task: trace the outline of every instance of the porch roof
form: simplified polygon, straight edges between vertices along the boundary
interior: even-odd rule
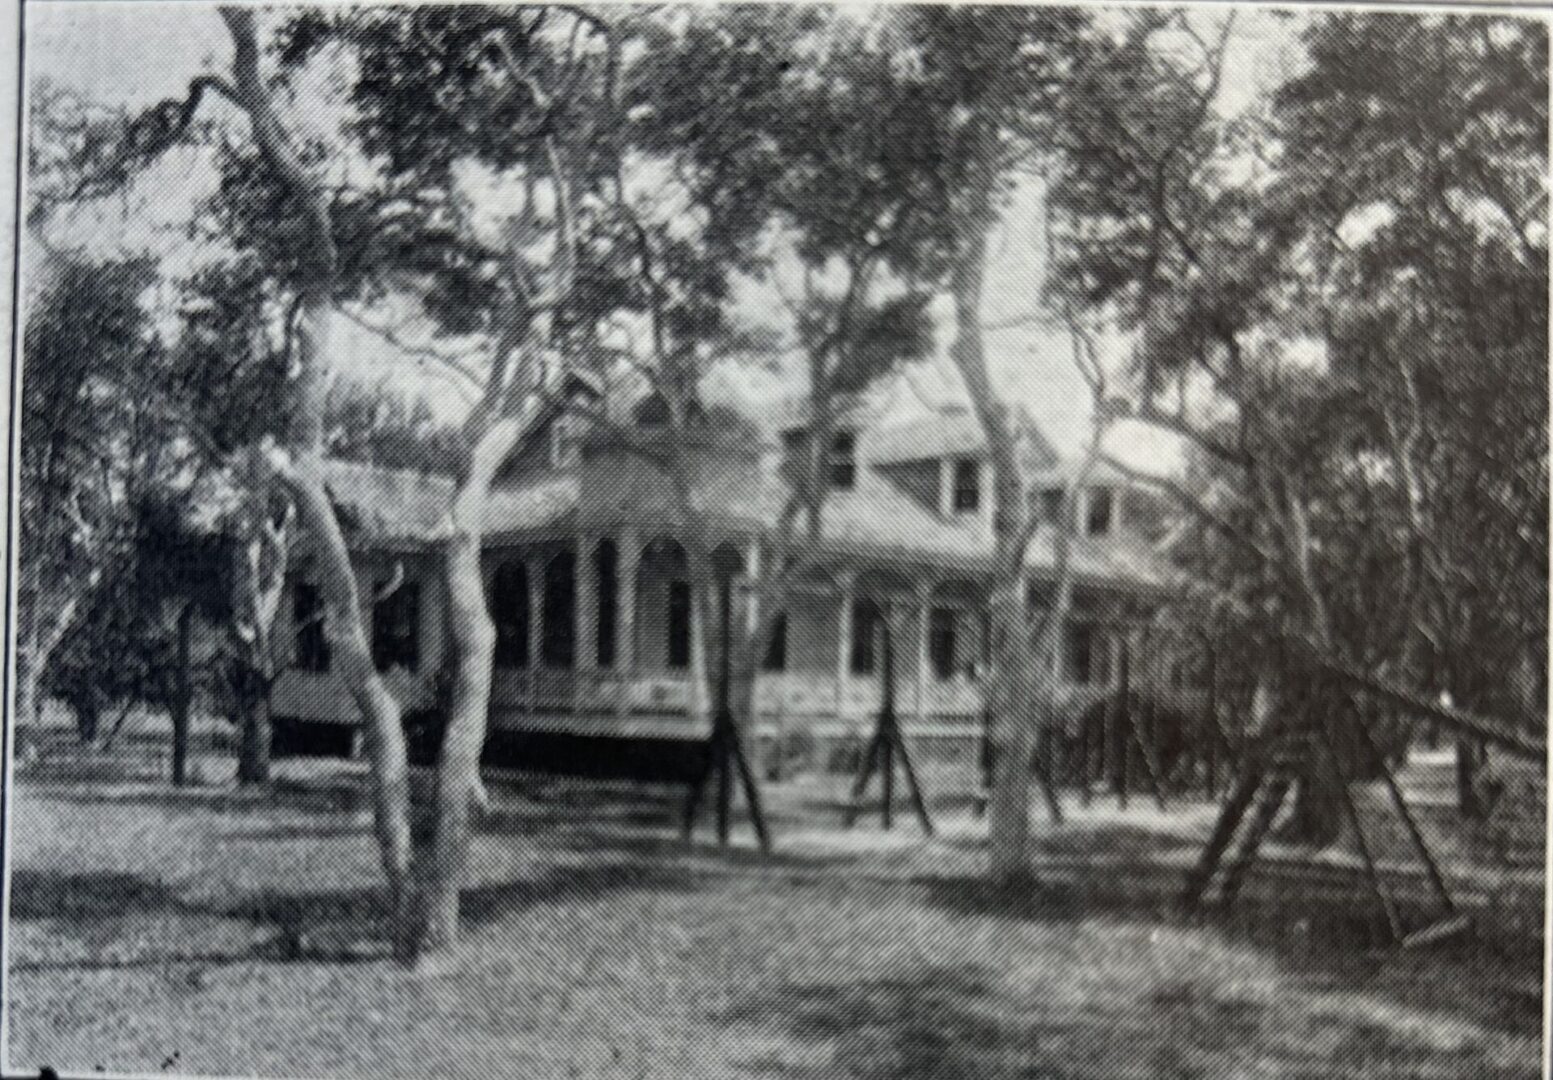
[[[840,559],[867,559],[936,567],[976,577],[991,571],[994,547],[990,529],[980,516],[949,519],[924,508],[873,469],[858,468],[853,490],[828,493],[823,510],[823,548]],[[445,536],[454,483],[445,476],[332,460],[327,464],[327,483],[353,546],[426,546]],[[576,519],[580,492],[578,473],[569,471],[542,476],[522,485],[493,490],[485,508],[484,529],[493,538],[563,528]],[[757,481],[722,474],[691,492],[693,503],[716,527],[760,533],[775,527],[792,492],[773,458],[762,465]],[[1153,588],[1167,587],[1172,577],[1167,563],[1140,539],[1126,535],[1101,538],[1075,537],[1069,555],[1080,581],[1096,585]],[[1045,528],[1031,540],[1025,563],[1036,577],[1055,574],[1055,536]]]

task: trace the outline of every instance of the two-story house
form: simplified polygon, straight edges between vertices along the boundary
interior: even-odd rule
[[[517,743],[531,756],[544,744],[564,747],[569,766],[587,768],[582,741],[630,739],[634,754],[707,736],[710,727],[709,637],[694,590],[714,588],[691,571],[670,479],[620,441],[564,418],[517,455],[499,478],[487,508],[485,558],[489,603],[497,631],[491,710],[492,750]],[[839,411],[826,454],[820,556],[790,590],[757,678],[754,741],[764,744],[798,731],[820,743],[865,731],[881,700],[880,619],[887,607],[895,616],[896,700],[906,737],[923,744],[971,747],[979,734],[987,660],[985,607],[992,552],[990,483],[985,439],[970,412],[949,408],[903,421],[857,402]],[[356,560],[377,662],[408,711],[434,710],[444,633],[436,531],[452,490],[448,479],[336,461],[329,481]],[[1072,565],[1077,587],[1063,672],[1076,708],[1114,679],[1113,644],[1125,620],[1157,603],[1168,586],[1164,564],[1128,525],[1133,492],[1101,473],[1080,493]],[[690,447],[691,498],[711,543],[736,556],[747,582],[765,566],[773,530],[790,495],[784,459],[808,438],[800,410],[765,432],[722,408]],[[275,636],[287,653],[272,703],[282,746],[305,734],[316,744],[348,745],[358,718],[334,673],[317,613],[320,596],[299,565]],[[1026,559],[1027,595],[1035,607],[1049,602],[1055,578],[1055,508],[1073,473],[1024,416],[1020,443],[1036,512],[1046,514]],[[651,398],[626,415],[646,438],[662,425]],[[752,622],[751,589],[740,589],[736,618]]]

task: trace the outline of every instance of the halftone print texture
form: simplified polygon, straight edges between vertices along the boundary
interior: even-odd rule
[[[235,5],[29,1],[22,12],[11,559],[0,1030],[6,1076],[773,1078],[904,1080],[1537,1077],[1543,1067],[1548,659],[1548,26],[1541,16],[1469,10],[883,5]]]

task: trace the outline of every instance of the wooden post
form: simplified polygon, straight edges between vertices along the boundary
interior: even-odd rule
[[[595,557],[598,541],[579,534],[576,540],[574,626],[574,669],[581,674],[595,672],[598,666],[599,584],[598,564]]]
[[[850,571],[838,571],[839,604],[838,621],[837,663],[835,677],[835,710],[838,727],[842,725],[846,714],[847,688],[849,680],[851,643],[853,635],[854,577]]]
[[[1218,750],[1221,739],[1217,715],[1216,652],[1210,643],[1207,648],[1205,715],[1202,736],[1207,742],[1205,786],[1206,795],[1210,800],[1216,797]]]
[[[1113,773],[1113,783],[1121,810],[1127,809],[1129,790],[1129,742],[1126,731],[1131,719],[1130,680],[1130,634],[1125,630],[1120,639],[1121,645],[1119,656],[1119,683],[1110,741],[1111,766]]]
[[[1410,840],[1425,868],[1433,890],[1446,912],[1451,914],[1455,913],[1455,906],[1442,874],[1427,845],[1391,769],[1373,740],[1365,720],[1361,717],[1357,726],[1361,742],[1374,767],[1380,771],[1391,799],[1408,833]]]
[[[1221,891],[1221,901],[1226,906],[1232,903],[1246,874],[1256,859],[1263,841],[1285,800],[1292,785],[1288,775],[1280,773],[1269,778],[1268,783],[1262,786],[1258,805],[1250,823],[1226,872]]]
[[[1141,636],[1139,652],[1144,676],[1140,684],[1139,707],[1136,712],[1129,708],[1127,713],[1132,739],[1137,745],[1147,779],[1159,810],[1163,812],[1168,809],[1164,793],[1164,777],[1155,742],[1154,708],[1150,696],[1150,682],[1148,678],[1147,651],[1148,635],[1146,629]],[[1126,648],[1130,650],[1130,636]]]
[[[1245,814],[1262,785],[1264,776],[1260,768],[1247,765],[1221,810],[1207,844],[1185,880],[1180,904],[1188,911],[1195,909],[1206,891]]]
[[[700,775],[692,782],[685,806],[684,833],[687,840],[691,836],[702,793],[715,769],[717,776],[716,816],[719,845],[726,846],[729,841],[733,779],[736,773],[743,790],[761,851],[770,852],[770,839],[756,782],[731,713],[732,569],[724,566],[713,566],[717,579],[720,642],[711,735]]]
[[[849,827],[854,823],[863,796],[876,765],[882,769],[882,822],[885,829],[891,828],[893,819],[893,785],[894,757],[899,756],[912,804],[925,833],[931,837],[934,830],[897,717],[894,690],[893,611],[887,603],[877,628],[881,636],[881,705],[875,730],[869,741],[865,759],[853,785],[850,798],[844,810],[843,823]]]
[[[640,538],[634,530],[622,530],[617,544],[618,562],[616,598],[617,606],[616,656],[615,668],[623,676],[630,676],[636,669],[636,606],[641,548]]]
[[[1328,758],[1334,782],[1338,785],[1340,802],[1354,834],[1356,844],[1363,862],[1371,892],[1383,912],[1393,942],[1400,941],[1404,935],[1397,910],[1382,881],[1348,784],[1348,778],[1342,773],[1341,764],[1327,718],[1322,715],[1319,733]]]

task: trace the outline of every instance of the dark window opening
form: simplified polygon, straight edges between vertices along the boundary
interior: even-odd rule
[[[415,581],[401,580],[397,586],[390,589],[392,582],[386,579],[374,584],[374,596],[372,642],[374,664],[380,672],[398,667],[413,671],[419,667],[419,639],[420,583]]]
[[[832,487],[838,490],[852,490],[855,484],[856,465],[855,452],[856,448],[855,437],[851,432],[838,432],[833,435],[829,463],[830,480]]]
[[[762,669],[770,672],[785,672],[787,657],[787,616],[785,612],[778,616],[773,626],[763,660]]]
[[[1079,685],[1089,685],[1098,681],[1099,667],[1097,652],[1097,640],[1093,627],[1083,624],[1073,624],[1067,630],[1068,673],[1070,681]]]
[[[1061,515],[1064,492],[1062,487],[1053,487],[1041,490],[1038,494],[1040,515],[1042,520],[1049,523],[1056,523]]]
[[[323,622],[324,609],[320,590],[316,585],[298,581],[293,586],[293,618],[295,629],[296,666],[299,670],[317,673],[327,673],[330,666],[330,650]]]
[[[681,670],[689,668],[691,652],[691,622],[692,608],[690,583],[685,580],[675,580],[668,583],[667,624],[668,637],[667,664],[670,669]]]
[[[852,616],[852,637],[850,645],[850,669],[853,674],[862,675],[874,674],[876,667],[877,640],[882,623],[882,615],[876,604],[866,599],[854,600]]]
[[[493,665],[500,669],[526,668],[529,657],[528,643],[530,615],[530,603],[528,579],[525,565],[520,560],[501,564],[493,575],[488,601],[496,635],[493,653]]]
[[[956,657],[957,612],[952,609],[932,608],[929,617],[929,655],[930,665],[935,676],[940,681],[946,681],[953,677]]]
[[[1110,532],[1113,518],[1114,496],[1112,490],[1106,487],[1093,487],[1089,493],[1086,526],[1088,535],[1095,536],[1105,535]]]
[[[597,640],[596,644],[598,665],[603,668],[612,667],[615,661],[617,630],[616,618],[618,593],[617,554],[614,544],[608,540],[600,543],[595,553],[598,599]]]
[[[569,552],[562,552],[551,560],[545,570],[543,605],[543,638],[541,652],[543,664],[548,667],[566,669],[573,667],[575,654],[575,557]]]
[[[962,460],[955,463],[953,489],[953,509],[956,513],[965,512],[973,512],[979,509],[980,501],[979,468],[978,462],[971,460]]]

